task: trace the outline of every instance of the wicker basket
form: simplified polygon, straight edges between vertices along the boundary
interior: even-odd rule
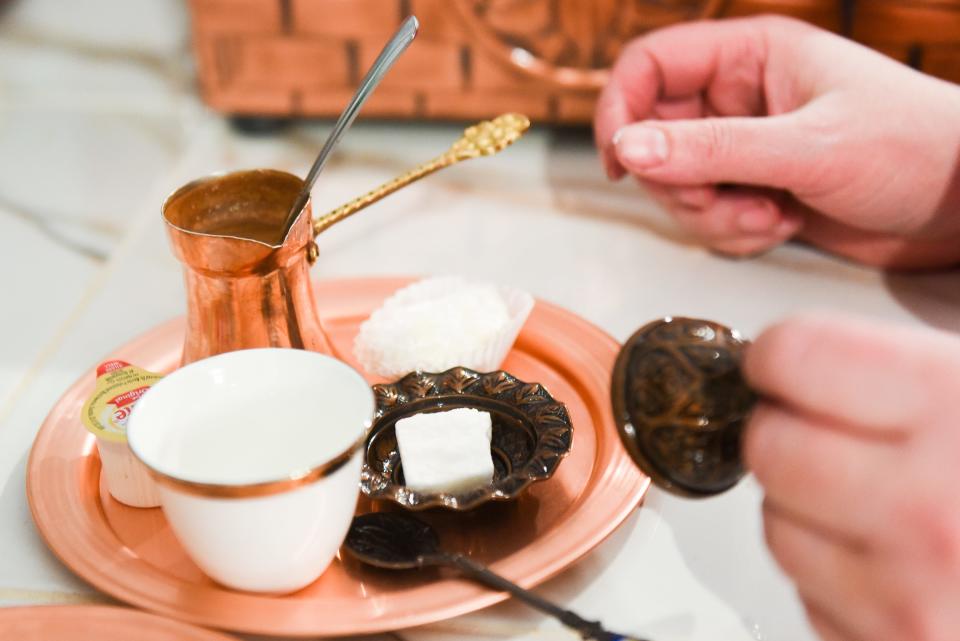
[[[506,111],[522,111],[538,122],[578,124],[589,122],[597,92],[622,45],[634,36],[657,27],[685,20],[772,12],[791,15],[847,35],[927,72],[960,82],[960,0],[590,0],[191,0],[194,44],[203,99],[215,109],[231,115],[289,117],[337,115],[346,103],[359,79],[402,18],[414,12],[421,20],[421,34],[364,108],[364,117],[436,119],[475,119]]]

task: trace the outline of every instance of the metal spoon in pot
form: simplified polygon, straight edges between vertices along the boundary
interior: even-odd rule
[[[442,550],[436,533],[430,525],[412,516],[399,513],[368,513],[354,518],[345,541],[345,549],[361,562],[380,568],[401,570],[437,566],[444,566],[457,569],[469,578],[495,589],[505,591],[536,609],[552,616],[579,633],[583,639],[597,641],[643,641],[629,636],[608,632],[598,622],[586,620],[574,613],[558,606],[496,574],[484,566],[461,554]]]
[[[285,238],[309,198],[312,187],[323,168],[330,154],[339,141],[343,133],[351,126],[363,104],[392,66],[414,39],[419,29],[419,22],[415,16],[409,16],[385,46],[359,85],[353,97],[340,116],[313,164],[305,180],[302,188],[283,224],[281,238]]]

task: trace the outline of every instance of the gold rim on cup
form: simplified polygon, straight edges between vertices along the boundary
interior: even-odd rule
[[[185,493],[212,498],[247,498],[267,496],[287,492],[315,482],[340,470],[365,444],[366,433],[345,450],[331,459],[304,472],[292,474],[288,478],[275,480],[242,484],[227,484],[190,481],[167,474],[156,469],[143,460],[132,447],[130,448],[136,458],[146,466],[151,476],[157,483]]]

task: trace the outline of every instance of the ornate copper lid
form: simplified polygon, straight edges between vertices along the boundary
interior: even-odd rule
[[[669,317],[646,325],[629,338],[620,353],[613,372],[612,391],[613,410],[622,442],[635,462],[661,488],[686,497],[706,497],[720,493],[734,486],[745,473],[740,453],[743,424],[757,399],[741,375],[741,361],[747,342],[734,331],[711,321]]]

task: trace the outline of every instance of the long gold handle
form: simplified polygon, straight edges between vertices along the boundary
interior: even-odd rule
[[[413,169],[393,179],[316,219],[313,226],[314,236],[319,234],[331,226],[402,188],[414,182],[439,170],[454,164],[465,158],[459,158],[452,154],[444,154]]]
[[[530,127],[530,121],[526,116],[511,113],[502,115],[490,121],[483,121],[466,129],[461,137],[443,154],[316,219],[313,226],[314,237],[331,226],[390,194],[418,180],[439,170],[465,160],[495,154],[513,143]],[[316,257],[316,247],[311,248],[311,258]]]

